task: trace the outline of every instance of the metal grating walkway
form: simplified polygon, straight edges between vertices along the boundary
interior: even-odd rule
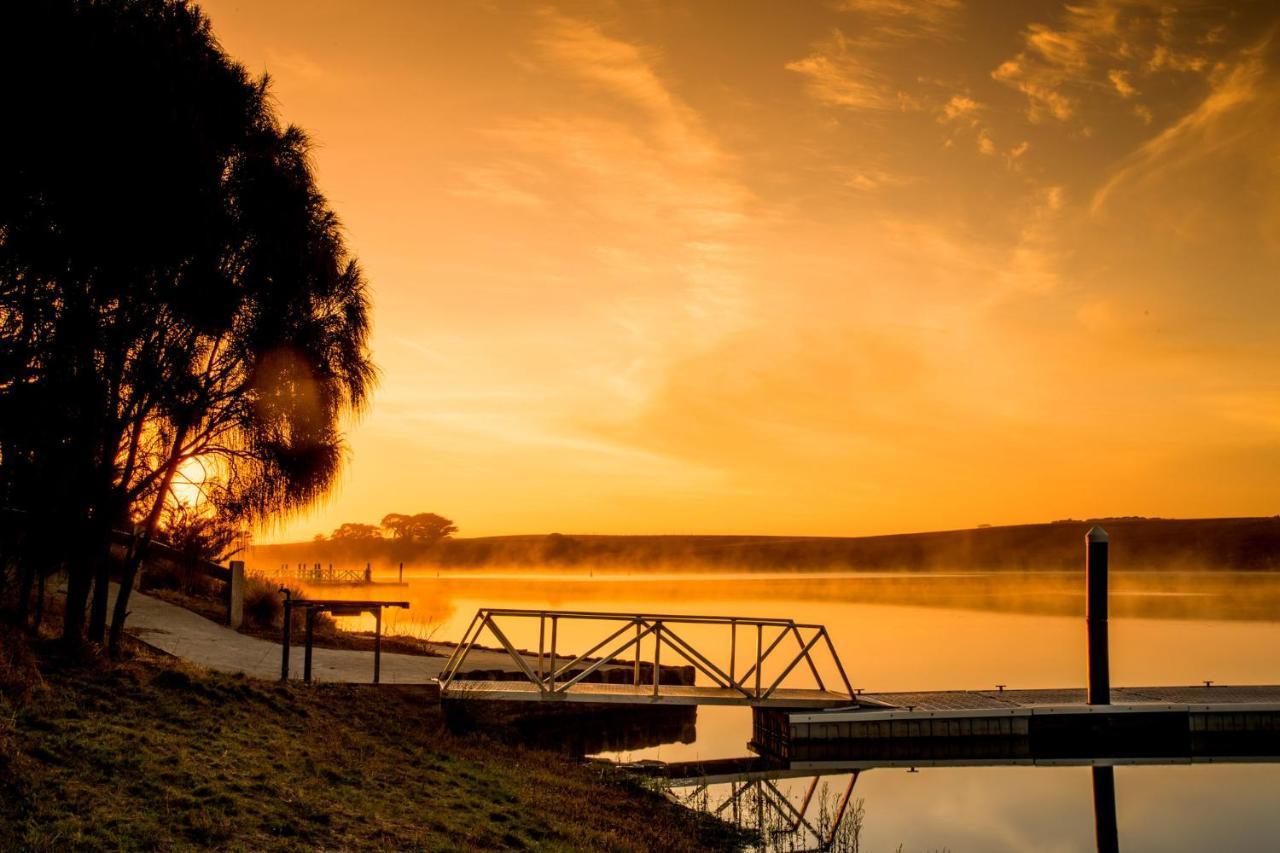
[[[525,681],[470,681],[454,680],[449,683],[447,698],[467,700],[544,701],[647,705],[652,704],[675,705],[726,705],[802,709],[819,709],[852,705],[847,695],[820,690],[779,688],[766,698],[758,699],[744,696],[742,692],[728,688],[662,684],[656,696],[652,685],[611,684],[582,682],[555,693],[542,692],[537,684]]]

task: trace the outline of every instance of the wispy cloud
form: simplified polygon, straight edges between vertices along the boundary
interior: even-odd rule
[[[1218,43],[1203,40],[1205,23],[1196,6],[1183,10],[1158,0],[1087,0],[1064,6],[1058,24],[1033,22],[1024,29],[1022,50],[996,67],[991,77],[1017,89],[1027,97],[1027,118],[1036,123],[1052,120],[1066,122],[1078,119],[1082,100],[1101,89],[1125,100],[1140,95],[1135,81],[1163,72],[1205,73],[1212,64],[1204,51]]]
[[[915,183],[919,180],[918,176],[893,172],[878,168],[866,168],[862,169],[849,169],[841,170],[843,181],[848,187],[863,192],[872,192],[891,188],[908,186]]]
[[[786,64],[786,69],[805,77],[809,94],[820,102],[856,110],[906,110],[918,108],[918,101],[904,90],[897,87],[864,55],[864,48],[851,41],[840,30],[836,30],[829,38],[815,45],[810,55]]]
[[[326,79],[331,76],[324,66],[309,55],[300,51],[278,51],[272,50],[267,52],[267,69],[275,76],[285,76],[295,78],[307,82],[313,82]]]
[[[841,0],[835,5],[840,10],[860,15],[871,31],[866,38],[875,41],[883,42],[923,38],[944,38],[952,35],[954,25],[964,6],[962,0]]]
[[[568,17],[552,10],[544,10],[541,14],[545,27],[536,40],[544,55],[564,69],[586,81],[590,81],[641,109],[651,118],[651,129],[666,155],[694,165],[715,166],[723,159],[723,153],[696,114],[683,100],[676,96],[658,74],[651,61],[637,45],[609,36],[593,23]]]
[[[884,70],[892,64],[884,61],[887,51],[912,41],[945,39],[954,35],[958,16],[963,8],[962,0],[842,0],[835,7],[855,20],[851,26],[836,29],[825,39],[815,43],[809,55],[786,64],[786,69],[805,76],[810,95],[820,102],[855,110],[902,111],[919,109],[922,103],[910,93],[911,86],[898,84]]]
[[[944,106],[941,112],[940,119],[945,121],[970,120],[983,108],[980,103],[965,95],[953,95]]]
[[[1193,110],[1146,142],[1123,161],[1110,178],[1094,195],[1091,206],[1093,212],[1099,212],[1118,187],[1141,176],[1149,176],[1155,171],[1185,164],[1188,158],[1201,157],[1221,147],[1223,140],[1207,138],[1221,122],[1239,108],[1256,100],[1262,92],[1268,68],[1264,57],[1275,37],[1269,35],[1258,45],[1247,51],[1232,65],[1220,66],[1213,76],[1211,91]],[[1257,129],[1248,125],[1237,128],[1234,135],[1238,138]]]
[[[457,197],[482,201],[496,206],[531,209],[541,207],[546,204],[546,199],[527,185],[531,180],[538,181],[538,176],[532,170],[520,164],[505,163],[482,166],[471,166],[458,170],[462,185],[450,190]]]

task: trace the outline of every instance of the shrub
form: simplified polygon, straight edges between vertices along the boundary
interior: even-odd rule
[[[283,625],[283,597],[280,591],[281,583],[268,577],[254,575],[246,577],[243,605],[244,624],[248,628],[259,631],[279,631]],[[319,613],[314,616],[313,630],[315,637],[333,638],[343,635],[333,618],[328,613]],[[303,639],[305,621],[300,613],[295,613],[290,636],[297,641]],[[294,600],[306,598],[302,591],[295,587],[286,587]]]
[[[283,602],[276,583],[266,578],[254,576],[245,578],[243,606],[243,616],[246,623],[255,628],[266,629],[282,626],[283,616]]]
[[[218,597],[223,585],[194,565],[186,564],[181,560],[162,559],[147,560],[143,573],[143,587],[149,589],[161,589],[176,590],[189,595],[206,598]]]

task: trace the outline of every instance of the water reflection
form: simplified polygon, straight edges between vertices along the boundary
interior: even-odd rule
[[[1108,766],[1093,766],[1092,775],[1096,842],[1099,853],[1115,853],[1119,850],[1114,767]]]
[[[813,575],[628,575],[434,574],[406,574],[412,586],[386,592],[387,597],[411,599],[412,608],[396,629],[456,641],[479,607],[550,608],[785,617],[827,625],[855,686],[873,690],[951,689],[1083,686],[1085,675],[1081,573],[908,574],[865,576]],[[862,770],[842,822],[857,821],[860,849],[888,850],[1085,851],[1098,847],[1092,766],[1043,766],[1023,758],[1021,764],[941,765],[902,763]],[[1114,684],[1280,683],[1280,574],[1117,573],[1113,574],[1111,616],[1112,680]],[[1280,777],[1277,763],[1151,763],[1147,762],[1101,773],[1101,802],[1108,802],[1108,775],[1117,805],[1115,831],[1127,849],[1271,851],[1280,835],[1280,812],[1273,804]],[[696,730],[682,723],[665,732],[622,729],[597,737],[595,725],[567,725],[570,750],[622,761],[704,761],[743,755],[752,730],[749,710],[707,706],[696,711]],[[821,777],[810,803],[810,823],[820,828],[820,791],[830,817],[850,778],[847,769]],[[779,778],[772,784],[798,808],[812,779]],[[756,793],[738,791],[738,813],[754,813]],[[588,648],[593,636],[564,636],[565,648]],[[537,630],[510,639],[519,646],[537,649]],[[718,808],[732,792],[727,786],[705,791]],[[815,844],[794,835],[776,843]],[[539,727],[512,726],[524,738]],[[378,597],[376,587],[354,597]]]
[[[840,791],[834,791],[817,775],[811,777],[799,802],[795,803],[770,778],[749,778],[713,784],[695,783],[683,790],[674,785],[667,788],[668,795],[681,805],[703,811],[747,831],[757,840],[756,849],[774,851],[858,851],[863,817],[862,800],[851,801],[859,773],[851,773]]]
[[[900,828],[902,811],[919,816],[926,825],[938,803],[915,798],[904,802],[876,796],[863,780],[903,772],[924,776],[920,770],[901,762],[876,763],[870,762],[816,768],[799,764],[766,768],[751,765],[752,759],[741,759],[742,771],[730,772],[734,762],[721,761],[719,767],[704,765],[672,765],[661,769],[670,776],[657,781],[655,785],[676,803],[713,815],[746,831],[754,839],[753,850],[770,851],[858,851],[887,842],[887,849],[903,849],[903,838],[894,839],[882,832],[870,837],[878,817],[897,814]],[[933,827],[945,841],[949,828],[971,845],[975,838],[986,839],[976,849],[1044,849],[1116,851],[1120,849],[1114,759],[1076,759],[1071,764],[1088,765],[1092,776],[1093,836],[1088,844],[1082,834],[1056,834],[1048,821],[1043,831],[1032,834],[1038,844],[1026,845],[1007,833],[974,834],[974,827],[983,824],[983,814],[952,815],[953,827]],[[925,762],[929,774],[953,774],[952,785],[962,788],[975,767],[996,768],[1017,765],[1025,775],[1025,762],[998,760],[957,763]],[[1227,844],[1217,849],[1263,850],[1271,836],[1266,830],[1250,833],[1246,829],[1238,846]],[[1190,761],[1184,758],[1122,760],[1127,770]],[[1151,849],[1149,826],[1138,826],[1130,833],[1132,849]],[[1207,849],[1194,836],[1206,834],[1203,828],[1183,839],[1183,843],[1165,844],[1164,849]],[[1270,757],[1218,759],[1214,762],[1276,763],[1280,758]],[[1047,764],[1032,772],[1064,774],[1072,768]],[[1056,774],[1055,782],[1070,784],[1069,778]],[[944,843],[941,848],[960,849]],[[694,770],[697,775],[681,776]]]
[[[694,706],[642,706],[550,703],[447,700],[443,703],[446,723],[454,732],[479,731],[502,741],[557,752],[578,758],[603,754],[630,754],[662,745],[693,744],[697,734],[698,707]]]

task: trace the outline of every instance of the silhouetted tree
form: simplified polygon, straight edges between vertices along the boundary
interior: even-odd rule
[[[361,272],[345,250],[336,219],[316,188],[303,132],[280,126],[271,109],[267,79],[253,80],[220,49],[199,9],[179,0],[55,0],[4,5],[0,13],[0,74],[7,83],[9,132],[0,135],[0,493],[8,505],[28,510],[32,530],[68,529],[69,550],[24,548],[24,575],[65,565],[69,575],[65,639],[78,642],[90,587],[94,588],[89,637],[100,640],[105,620],[110,528],[135,528],[111,625],[111,646],[117,645],[127,611],[129,583],[158,527],[176,472],[185,460],[199,456],[218,472],[212,504],[229,521],[248,522],[300,509],[330,488],[341,462],[340,417],[365,405],[375,374],[367,354],[367,300]]]
[[[391,513],[382,518],[381,526],[391,532],[393,537],[399,542],[407,544],[433,543],[449,537],[457,532],[457,527],[452,521],[434,513],[422,513],[411,515]]]
[[[382,539],[382,533],[378,526],[370,524],[354,523],[344,523],[331,534],[330,541],[347,543],[352,542],[365,542],[378,541]]]

